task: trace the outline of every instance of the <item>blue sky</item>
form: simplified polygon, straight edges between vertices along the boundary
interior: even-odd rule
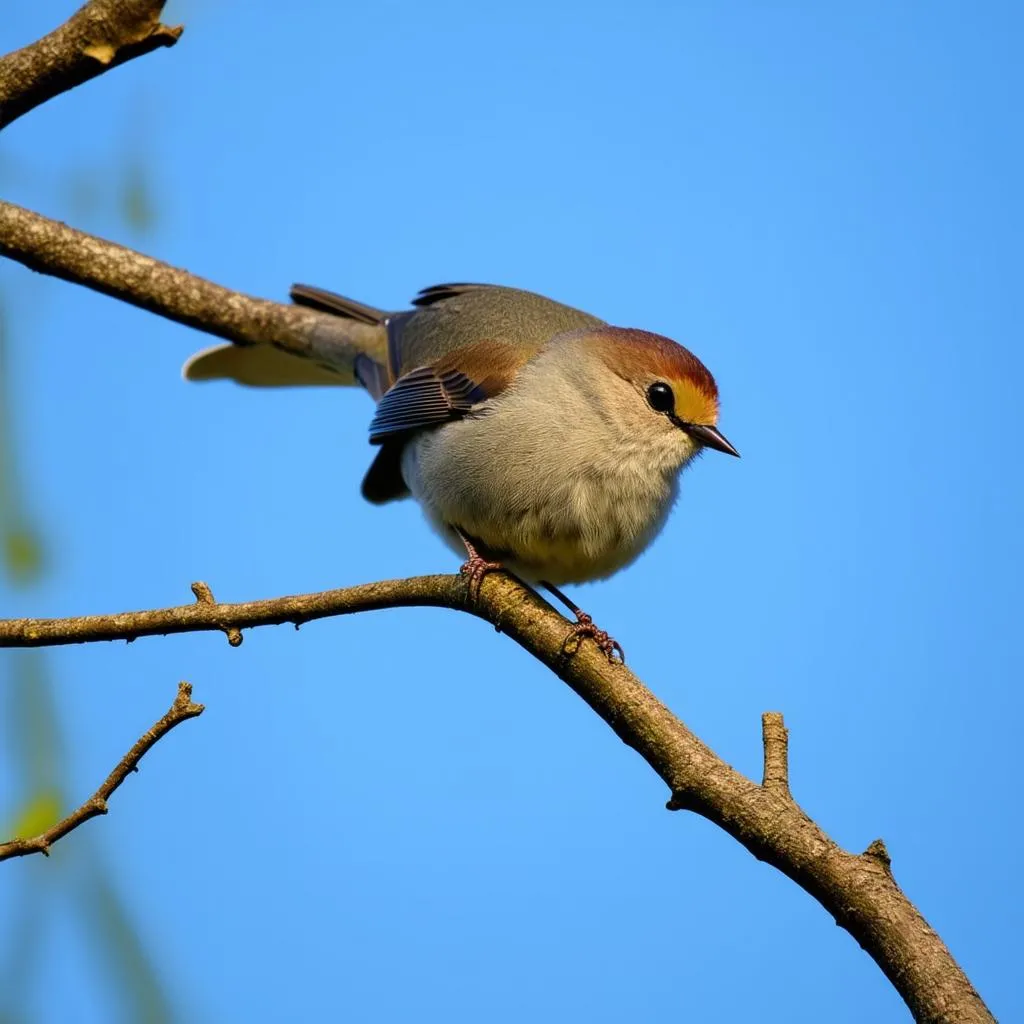
[[[3,134],[3,195],[249,293],[281,299],[298,279],[398,309],[423,285],[469,278],[533,288],[620,324],[662,332],[692,347],[716,374],[723,396],[722,428],[744,458],[707,457],[685,475],[681,501],[658,544],[627,573],[572,593],[625,646],[632,668],[710,745],[741,771],[758,773],[760,712],[781,709],[791,730],[792,786],[801,805],[850,850],[884,836],[899,881],[949,945],[1000,1019],[1018,1017],[1019,870],[1021,478],[1020,191],[1020,9],[1014,4],[517,4],[274,4],[172,5],[167,17],[188,22],[181,44],[117,70],[27,116]],[[651,1020],[903,1021],[909,1016],[877,968],[809,897],[699,818],[664,812],[664,785],[563,686],[484,624],[445,611],[405,610],[248,634],[237,651],[218,634],[59,650],[47,660],[67,740],[66,779],[83,798],[189,678],[209,711],[163,742],[114,800],[109,816],[65,841],[64,864],[89,849],[111,870],[183,1020]],[[12,326],[8,364],[25,494],[55,566],[43,587],[0,590],[3,614],[67,614],[183,603],[200,577],[227,601],[456,568],[411,503],[374,509],[359,498],[370,402],[355,390],[266,393],[181,383],[179,364],[208,338],[99,296],[4,265],[0,279]],[[96,968],[95,943],[56,893],[32,1000],[38,1021],[108,1020],[118,997]],[[157,225],[144,236],[125,226],[108,200],[133,164],[144,168]],[[36,38],[71,11],[49,0],[13,11],[0,32],[4,51]],[[54,867],[41,859],[2,865],[0,909]],[[0,810],[22,796],[5,777]]]

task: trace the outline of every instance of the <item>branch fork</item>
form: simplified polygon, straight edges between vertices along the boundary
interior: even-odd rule
[[[131,773],[136,772],[143,756],[163,737],[181,723],[202,713],[205,706],[191,701],[192,689],[191,684],[182,682],[168,711],[145,733],[141,736],[91,797],[68,815],[44,831],[30,838],[15,838],[0,845],[0,861],[37,853],[49,856],[50,846],[91,819],[107,813],[109,799]]]
[[[215,607],[217,603],[208,584],[202,581],[196,581],[191,584],[191,589],[199,604]],[[226,635],[230,646],[239,648],[243,641],[243,635],[238,627],[224,626],[222,628]],[[298,629],[299,623],[295,623]]]

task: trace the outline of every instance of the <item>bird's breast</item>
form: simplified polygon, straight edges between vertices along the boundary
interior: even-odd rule
[[[547,420],[486,415],[449,424],[415,438],[407,447],[403,460],[403,476],[435,527],[459,550],[453,526],[477,540],[512,569],[529,578],[557,584],[588,581],[608,576],[633,561],[660,531],[677,494],[677,467],[667,468],[657,454],[627,438],[610,438],[549,416]]]

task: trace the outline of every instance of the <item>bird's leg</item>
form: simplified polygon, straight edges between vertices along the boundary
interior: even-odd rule
[[[570,650],[575,651],[583,639],[591,638],[610,662],[614,661],[616,653],[620,663],[625,664],[624,652],[620,644],[605,631],[597,627],[589,614],[585,612],[555,586],[543,580],[541,585],[566,606],[576,616],[577,624],[564,641],[563,649],[569,652],[571,644],[576,643]]]
[[[468,557],[466,562],[460,567],[460,573],[468,577],[470,596],[475,600],[479,599],[480,590],[484,576],[489,572],[503,570],[504,566],[500,562],[489,560],[482,556],[478,550],[475,543],[458,527],[451,527],[461,540],[466,549]]]

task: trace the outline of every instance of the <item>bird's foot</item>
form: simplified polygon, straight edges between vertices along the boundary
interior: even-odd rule
[[[468,585],[471,598],[475,601],[479,599],[482,582],[487,573],[494,571],[500,571],[505,568],[500,562],[490,561],[484,558],[474,550],[470,556],[460,569],[460,573],[468,578]]]
[[[466,550],[468,557],[466,562],[460,567],[460,573],[468,578],[469,592],[471,599],[475,601],[479,599],[482,582],[487,573],[494,571],[504,571],[504,566],[499,562],[490,560],[481,555],[474,543],[466,534],[456,527],[455,532],[460,538]]]
[[[592,639],[609,661],[613,663],[617,660],[621,664],[625,664],[624,652],[620,644],[607,632],[597,627],[589,614],[577,609],[575,612],[577,624],[563,642],[563,651],[569,654],[575,653],[584,639]]]

